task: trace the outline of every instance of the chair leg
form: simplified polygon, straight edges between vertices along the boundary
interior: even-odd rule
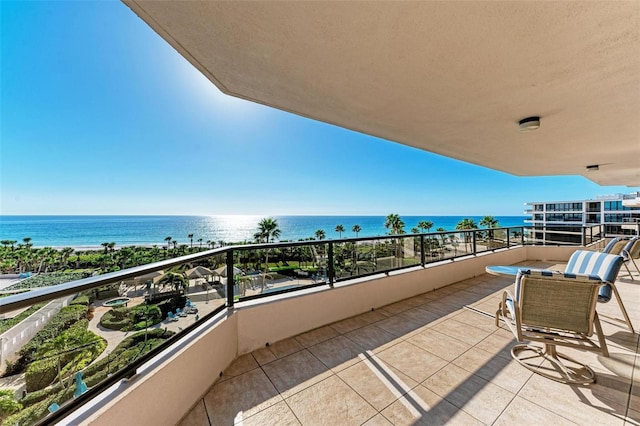
[[[629,258],[629,259],[633,264],[639,274],[640,274],[640,268],[633,258]],[[634,279],[632,275],[632,279],[635,280],[635,277]]]
[[[625,319],[625,321],[628,327],[633,334],[635,332],[630,319],[628,315],[618,291],[616,285],[612,282],[611,286],[613,289],[614,293],[619,305]]]
[[[608,349],[606,343],[605,336],[604,336],[597,312],[596,311],[594,318],[594,325],[596,333],[597,333],[599,345],[601,350],[604,357],[609,357]]]
[[[546,378],[563,383],[574,384],[587,384],[595,382],[595,374],[593,370],[586,365],[579,362],[572,358],[557,352],[555,345],[545,343],[543,348],[525,344],[521,344],[513,347],[511,351],[512,356],[516,361],[529,370]],[[561,361],[565,360],[575,365],[569,366]],[[552,369],[544,365],[545,361],[552,365]],[[557,374],[551,374],[544,371],[549,371],[553,370]]]

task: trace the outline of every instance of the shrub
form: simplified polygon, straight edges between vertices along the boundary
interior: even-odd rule
[[[61,309],[49,322],[46,326],[35,335],[28,343],[23,346],[19,352],[19,357],[15,364],[15,370],[19,372],[23,371],[29,363],[36,359],[36,353],[43,344],[59,335],[67,329],[73,324],[86,317],[87,313],[87,307],[83,305],[71,305]]]
[[[53,382],[57,375],[57,359],[51,358],[33,361],[28,367],[25,374],[26,388],[28,392],[36,391],[44,388]]]
[[[125,308],[115,308],[108,311],[101,317],[100,321],[100,325],[106,328],[114,330],[122,330],[129,327],[131,323],[128,313]]]
[[[10,415],[15,413],[23,408],[21,404],[16,401],[14,397],[14,390],[0,390],[0,420],[4,419]]]
[[[72,301],[71,301],[69,305],[83,305],[88,306],[90,302],[89,301],[89,297],[85,295],[81,295],[77,297]]]

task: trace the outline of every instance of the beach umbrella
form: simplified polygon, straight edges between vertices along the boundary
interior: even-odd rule
[[[227,277],[227,267],[225,266],[218,268],[213,271],[214,272],[218,275],[222,276],[223,277]],[[234,275],[239,274],[243,273],[242,272],[239,268],[235,267],[233,267],[233,273]]]
[[[207,268],[203,266],[197,266],[193,268],[186,271],[185,272],[186,277],[189,279],[200,278],[204,278],[208,276],[210,276],[214,274],[214,272]]]
[[[156,271],[152,272],[139,276],[135,277],[134,280],[135,283],[144,283],[150,279],[153,283],[157,283],[164,275],[166,273],[162,270],[159,271]]]
[[[151,281],[155,284],[160,280],[165,273],[164,271],[160,270],[161,271],[156,271],[125,280],[128,285],[133,285],[136,291],[138,285],[146,283],[147,281]]]

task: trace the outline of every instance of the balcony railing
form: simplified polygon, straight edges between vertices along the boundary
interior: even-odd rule
[[[376,237],[229,246],[47,287],[37,288],[0,298],[0,314],[6,314],[55,300],[67,300],[40,327],[52,324],[58,327],[50,336],[45,350],[36,348],[27,353],[20,346],[12,347],[6,335],[2,340],[2,358],[23,362],[29,378],[25,409],[34,411],[27,418],[27,423],[56,421],[84,404],[116,382],[134,376],[140,366],[170,346],[179,338],[190,333],[204,321],[239,302],[324,286],[332,286],[337,282],[441,262],[448,262],[460,258],[539,242],[535,228],[516,227],[473,230],[461,230],[420,234],[391,235]],[[118,330],[122,323],[128,322],[116,344],[111,337],[106,349],[96,326],[88,328],[97,332],[93,337],[82,330],[83,340],[68,332],[84,317],[99,314],[101,325]],[[564,234],[577,238],[576,245],[589,245],[604,237],[602,226],[592,226]],[[84,313],[76,307],[78,321],[68,321],[70,309],[61,307],[73,299],[86,300]],[[104,305],[105,299],[117,299],[114,304],[132,306],[110,309]],[[184,289],[186,268],[193,272]],[[108,355],[100,355],[94,347],[102,348]],[[108,311],[110,323],[103,322]],[[63,367],[59,375],[57,363]],[[30,332],[35,337],[37,329]],[[40,373],[40,380],[33,380]]]

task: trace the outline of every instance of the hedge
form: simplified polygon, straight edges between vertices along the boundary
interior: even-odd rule
[[[37,360],[30,363],[25,373],[26,391],[31,392],[36,391],[44,388],[53,382],[57,375],[57,359],[53,358],[49,358],[41,360]]]
[[[131,308],[114,308],[104,314],[101,318],[100,325],[108,329],[125,331],[138,330],[144,329],[147,326],[151,326],[160,323],[163,318],[160,308],[156,305],[139,305]]]
[[[26,344],[22,347],[18,353],[19,357],[5,372],[4,376],[14,375],[23,372],[31,362],[37,359],[36,353],[43,344],[49,340],[56,337],[66,330],[73,324],[82,319],[87,317],[87,306],[77,304],[64,307],[53,317],[45,327],[41,330]]]

